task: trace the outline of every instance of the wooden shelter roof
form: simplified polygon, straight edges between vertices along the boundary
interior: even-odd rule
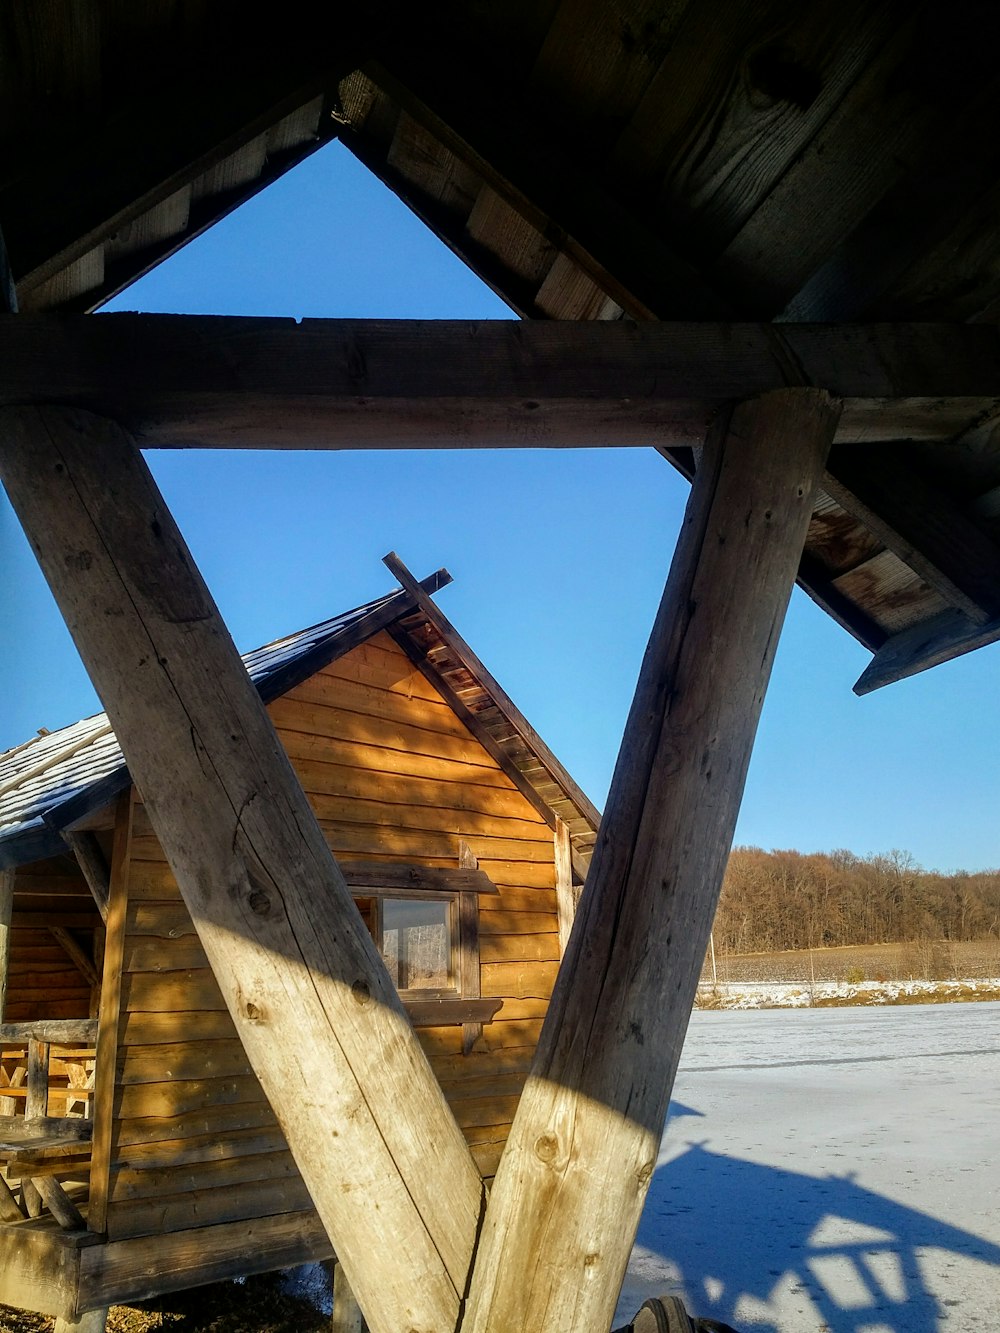
[[[413,588],[417,596],[403,588],[242,655],[243,662],[263,701],[270,702],[376,634],[386,630],[415,661],[549,823],[561,817],[569,827],[578,875],[585,874],[600,815],[458,633],[438,612],[428,593],[452,581],[443,569]],[[45,731],[0,755],[0,869],[64,852],[63,831],[82,827],[132,781],[107,715],[100,713],[54,731]]]
[[[316,147],[337,136],[523,317],[560,320],[754,321],[764,328],[786,384],[816,383],[788,331],[791,323],[892,322],[907,330],[914,322],[994,324],[1000,311],[995,48],[1000,12],[986,0],[905,4],[900,0],[626,0],[549,0],[437,5],[430,13],[380,0],[357,6],[194,4],[92,2],[12,9],[0,38],[3,161],[0,216],[23,311],[89,311]],[[858,688],[870,689],[1000,637],[1000,397],[980,394],[958,415],[940,412],[932,386],[873,448],[866,433],[838,438],[810,527],[799,583],[876,657]],[[920,356],[931,387],[946,356],[947,339],[923,329]],[[689,476],[695,459],[683,444],[658,447]]]

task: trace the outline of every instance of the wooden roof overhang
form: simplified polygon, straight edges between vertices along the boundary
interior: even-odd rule
[[[875,685],[996,638],[997,395],[990,386],[991,349],[942,378],[952,337],[988,350],[999,307],[996,42],[1000,13],[991,0],[764,0],[539,0],[412,7],[375,0],[364,7],[95,3],[48,8],[42,34],[28,5],[5,17],[1,215],[22,308],[47,316],[45,343],[78,336],[50,316],[91,308],[332,131],[525,317],[600,323],[592,335],[608,349],[687,320],[726,345],[725,393],[694,398],[706,436],[652,440],[696,479],[646,657],[575,929],[488,1206],[476,1171],[298,787],[274,752],[273,731],[126,428],[78,402],[93,388],[78,377],[67,407],[58,384],[71,362],[45,364],[55,384],[17,389],[0,409],[6,480],[123,743],[255,1071],[275,1105],[291,1074],[324,1114],[294,1108],[285,1131],[373,1329],[607,1329],[648,1185],[788,592],[794,575],[875,654]],[[906,344],[906,393],[862,391],[877,438],[842,437],[843,387],[864,365],[874,323],[877,346]],[[502,333],[517,389],[512,421],[570,421],[579,399],[558,397],[562,350],[527,398],[519,359],[523,328]],[[519,438],[480,357],[466,440],[484,431]],[[749,323],[771,379],[746,393],[733,329]],[[409,395],[406,414],[455,441],[456,405]],[[799,356],[812,320],[846,340],[820,375]],[[339,368],[361,422],[379,376],[355,355]],[[172,432],[213,415],[197,393],[162,410]],[[616,374],[633,362],[619,357],[600,428],[631,414]],[[336,417],[332,402],[306,394],[283,406]],[[229,425],[251,437],[254,423],[229,402]],[[335,920],[314,921],[310,903],[336,901]],[[937,322],[930,357],[915,324]],[[247,390],[238,352],[226,375]],[[386,1239],[407,1236],[405,1266]],[[644,396],[664,379],[647,363]],[[691,385],[672,386],[690,409]]]
[[[28,7],[10,13],[1,47],[4,171],[0,179],[0,215],[22,311],[90,310],[320,145],[337,136],[523,316],[540,320],[750,322],[774,325],[772,348],[787,383],[828,384],[797,363],[792,326],[802,322],[993,324],[999,305],[997,76],[991,61],[1000,15],[986,0],[954,4],[819,0],[748,5],[741,0],[634,0],[613,8],[588,0],[505,5],[438,5],[430,15],[384,1],[355,10],[307,3],[259,12],[234,5],[116,7],[97,1],[47,10],[44,31]],[[800,584],[876,657],[858,687],[868,690],[997,638],[1000,400],[986,393],[964,417],[939,408],[933,358],[905,413],[888,411],[874,428],[888,448],[846,461],[834,455],[819,495],[799,574]],[[688,476],[692,459],[684,446],[652,441]],[[864,357],[863,339],[839,349],[842,358]]]

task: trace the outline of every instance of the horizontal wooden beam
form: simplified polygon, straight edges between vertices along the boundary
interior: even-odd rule
[[[890,637],[879,650],[853,687],[855,693],[860,696],[915,675],[969,652],[1000,640],[1000,617],[982,625],[972,622],[958,611],[949,609],[921,623],[908,628]]]
[[[342,862],[341,867],[347,886],[357,893],[411,891],[447,893],[472,892],[479,894],[498,894],[499,890],[484,871],[457,867],[433,867],[375,862]]]
[[[154,315],[58,316],[25,314],[0,320],[0,404],[51,403],[85,407],[120,421],[143,447],[370,448],[572,447],[616,445],[700,445],[710,422],[724,405],[792,384],[823,387],[845,402],[837,441],[947,440],[1000,400],[1000,331],[988,325],[774,326],[768,324],[577,322],[294,320]]]
[[[835,450],[829,461],[823,487],[838,504],[866,526],[887,547],[948,602],[976,624],[985,625],[1000,615],[1000,548],[948,493],[912,468],[899,446],[860,455],[856,450]]]

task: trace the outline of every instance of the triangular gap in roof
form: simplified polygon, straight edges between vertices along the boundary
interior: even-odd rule
[[[397,547],[418,576],[447,563],[457,578],[442,600],[447,613],[589,794],[602,801],[652,613],[661,588],[670,528],[678,523],[687,487],[650,452],[386,454],[147,453],[148,460],[241,649],[272,640],[391,589],[380,556]],[[334,143],[317,152],[116,297],[106,310],[337,317],[512,318],[510,310],[398,199],[341,145]],[[10,580],[18,591],[17,647],[0,655],[0,687],[15,704],[0,717],[0,748],[24,739],[41,724],[54,728],[98,709],[62,623],[25,545]],[[615,652],[584,663],[580,638],[595,607]],[[574,594],[562,572],[571,568],[582,592]],[[632,570],[624,594],[619,574]]]

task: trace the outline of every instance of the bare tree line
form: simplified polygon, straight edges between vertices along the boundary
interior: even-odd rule
[[[795,949],[932,940],[967,941],[1000,937],[1000,870],[946,874],[923,870],[906,851],[860,857],[846,850],[818,853],[738,847],[731,854],[715,925],[715,948],[732,954]]]

